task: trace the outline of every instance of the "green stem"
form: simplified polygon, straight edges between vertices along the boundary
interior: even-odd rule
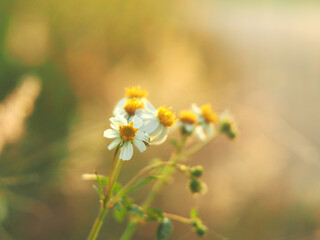
[[[104,207],[106,206],[101,206],[99,213],[97,217],[91,230],[89,235],[88,240],[95,240],[97,237],[99,233],[103,223],[104,218],[106,215],[108,211],[108,208]]]
[[[122,235],[120,239],[121,240],[130,240],[135,232],[138,226],[138,219],[136,218],[132,218],[134,219],[131,219],[125,229],[125,230]]]
[[[115,165],[118,164],[119,160],[117,157],[118,153],[120,148],[118,146],[114,154],[112,163],[111,168],[109,175],[107,186],[105,191],[105,195],[103,201],[103,206],[105,206],[107,202],[110,195],[111,195],[110,193],[112,189],[112,187],[115,169]]]
[[[147,196],[142,206],[145,209],[149,208],[155,196],[163,185],[167,180],[170,175],[175,171],[175,168],[172,166],[166,166],[163,171],[163,174],[161,178],[156,182],[151,191]],[[187,136],[183,136],[181,142],[177,148],[175,152],[171,157],[168,162],[175,164],[179,159],[179,155],[185,145],[187,138]]]
[[[150,171],[158,167],[169,165],[173,166],[180,166],[176,164],[171,162],[160,162],[162,163],[157,163],[146,167],[144,168],[136,175],[121,189],[117,195],[112,198],[108,203],[109,207],[111,207],[126,194],[127,194],[127,192],[138,179],[149,172]]]
[[[93,226],[87,239],[90,240],[96,240],[100,231],[105,217],[109,209],[109,208],[106,204],[112,195],[112,191],[114,186],[114,184],[117,180],[120,171],[122,160],[117,157],[120,148],[118,147],[115,152],[114,155],[112,164],[109,176],[109,180],[106,189],[104,198],[103,198],[99,213],[95,221]]]
[[[111,189],[109,193],[106,197],[106,204],[112,196],[113,191],[114,187],[115,184],[118,178],[122,164],[123,160],[119,159],[118,160],[116,166],[114,175],[113,176],[111,185]]]

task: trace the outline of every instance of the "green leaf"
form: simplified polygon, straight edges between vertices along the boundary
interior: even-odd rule
[[[148,209],[147,214],[147,220],[152,221],[158,221],[158,220],[163,218],[163,213],[161,209]]]
[[[132,204],[132,199],[127,196],[124,196],[121,201],[123,204],[123,206],[128,207],[132,205],[133,203]]]
[[[124,206],[123,208],[120,203],[116,203],[114,210],[114,217],[118,222],[122,222],[127,212],[127,210]]]
[[[118,183],[115,183],[113,187],[113,193],[116,194],[122,189],[122,185]]]
[[[99,175],[96,173],[96,176],[99,188],[100,192],[100,199],[101,197],[102,195],[103,197],[103,190],[104,192],[103,188],[102,181]]]
[[[114,206],[115,206],[116,209],[120,211],[122,208],[121,204],[118,202],[116,202]]]
[[[96,185],[92,185],[93,188],[98,195],[100,199],[101,198],[101,194],[99,189]]]
[[[167,239],[170,235],[172,231],[172,224],[171,220],[165,217],[159,225],[157,231],[157,240],[163,240]]]
[[[141,207],[138,206],[134,204],[131,204],[133,205],[127,207],[127,210],[134,214],[136,214],[140,216],[140,217],[144,217],[144,213]]]
[[[158,178],[154,176],[150,176],[146,178],[132,187],[126,191],[126,195],[127,194],[145,185],[153,180],[157,179]]]
[[[190,215],[191,219],[196,219],[198,215],[198,214],[196,209],[191,209],[190,211]]]

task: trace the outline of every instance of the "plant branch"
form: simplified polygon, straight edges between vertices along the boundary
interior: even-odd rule
[[[100,207],[100,210],[92,228],[88,237],[88,240],[96,240],[102,226],[104,218],[105,217],[107,213],[109,208],[106,204],[110,197],[111,196],[114,184],[116,181],[120,171],[122,160],[118,158],[118,154],[120,147],[118,147],[115,151],[111,168],[109,176],[108,184],[107,185],[104,198]]]
[[[191,219],[180,216],[175,214],[167,213],[163,212],[163,216],[175,221],[176,221],[187,224],[191,224]]]
[[[183,153],[181,153],[185,145],[187,140],[186,136],[183,137],[175,152],[171,156],[168,162],[175,164],[178,161],[189,157],[201,150],[214,140],[220,132],[217,133],[207,138],[207,140],[196,145],[190,148]],[[173,174],[174,170],[171,166],[166,166],[163,170],[163,176],[159,179],[157,181],[154,185],[152,189],[147,196],[143,204],[142,205],[143,209],[149,208],[155,196],[162,186],[166,181],[169,176]],[[120,240],[130,240],[136,230],[139,223],[139,218],[134,216],[129,222]]]
[[[169,162],[164,162],[158,163],[148,166],[144,168],[127,183],[120,191],[116,196],[109,201],[108,205],[111,207],[119,200],[123,197],[130,188],[138,179],[146,174],[152,170],[159,167],[169,165],[173,166],[178,164],[174,163],[167,161]]]

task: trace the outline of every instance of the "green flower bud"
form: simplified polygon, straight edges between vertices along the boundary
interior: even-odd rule
[[[229,138],[233,139],[234,138],[236,137],[237,133],[237,132],[231,123],[227,122],[224,122],[221,126],[221,132],[223,132],[227,134]]]
[[[204,236],[202,235],[206,234],[207,230],[207,227],[203,225],[201,225],[197,227],[196,230],[196,234],[199,236]]]
[[[203,167],[200,165],[190,168],[190,172],[192,177],[198,178],[202,176],[203,172]]]
[[[200,193],[202,189],[202,183],[196,179],[191,179],[189,183],[189,188],[192,193]]]
[[[203,224],[201,220],[202,219],[196,218],[192,220],[191,224],[193,228],[194,228],[197,235],[200,236],[204,236],[202,235],[206,234],[207,230],[207,227],[204,225]]]
[[[231,115],[229,111],[224,111],[220,116],[220,130],[222,133],[226,133],[228,136],[228,137],[232,139],[236,137],[238,132],[236,124],[234,119],[232,115]]]

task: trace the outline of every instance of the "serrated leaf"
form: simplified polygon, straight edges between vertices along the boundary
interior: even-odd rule
[[[163,240],[167,239],[170,235],[172,231],[172,221],[168,218],[165,217],[159,225],[157,231],[157,240]]]
[[[147,220],[154,221],[158,221],[158,220],[163,218],[163,213],[161,209],[148,209],[147,213],[148,217],[147,215]]]
[[[127,194],[145,185],[153,180],[157,179],[158,178],[154,176],[150,176],[146,178],[132,187],[126,191],[126,195]]]

